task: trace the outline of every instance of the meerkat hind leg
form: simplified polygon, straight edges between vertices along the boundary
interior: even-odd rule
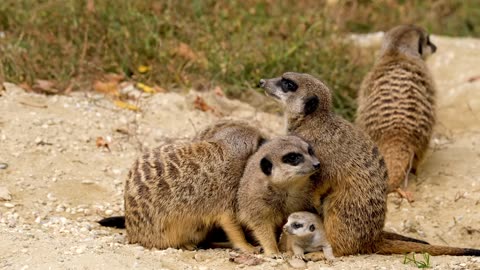
[[[397,193],[403,198],[408,199],[406,200],[410,203],[414,201],[414,197],[412,192],[407,190],[408,183],[409,177],[410,172],[412,168],[413,158],[414,160],[415,155],[412,155],[409,162],[409,166],[405,173],[404,186],[404,188],[400,188],[400,187],[396,189]]]
[[[252,253],[257,253],[257,249],[247,242],[245,235],[240,225],[234,216],[230,214],[226,214],[221,216],[219,223],[222,228],[225,232],[229,240],[234,248],[237,248],[245,252]]]
[[[256,225],[251,227],[256,228],[252,231],[254,235],[260,243],[264,251],[265,255],[269,256],[278,257],[282,257],[278,248],[278,245],[276,239],[274,227],[269,224],[254,224]]]

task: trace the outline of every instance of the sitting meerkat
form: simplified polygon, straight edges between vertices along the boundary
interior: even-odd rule
[[[296,258],[304,259],[304,253],[307,252],[323,251],[326,259],[330,261],[335,259],[331,246],[327,239],[322,220],[319,215],[310,212],[302,211],[290,214],[287,222],[283,227],[283,231],[280,238],[279,245],[281,252],[286,252],[288,256],[293,256]]]
[[[423,243],[417,240],[411,241],[406,237],[383,231],[387,207],[386,203],[388,175],[385,162],[378,149],[367,134],[333,112],[331,91],[324,83],[311,75],[291,72],[286,72],[281,77],[260,80],[260,86],[264,88],[268,95],[278,100],[284,105],[288,133],[302,138],[312,145],[320,162],[321,170],[311,177],[316,181],[315,190],[312,197],[312,201],[318,213],[322,213],[326,235],[332,246],[335,256],[376,253],[381,254],[402,254],[412,252],[427,252],[431,255],[441,255],[480,256],[480,250],[476,249],[436,246]],[[310,253],[310,258],[314,258],[315,253]]]
[[[429,34],[423,29],[414,25],[400,25],[388,31],[385,35],[380,55],[374,67],[364,79],[359,92],[356,124],[364,130],[374,140],[385,160],[389,176],[389,183],[388,192],[397,191],[401,196],[406,197],[409,201],[413,201],[412,195],[402,189],[407,187],[409,171],[416,172],[418,164],[420,163],[429,144],[435,121],[435,96],[436,88],[428,68],[425,62],[426,58],[436,51],[436,46],[430,41]]]
[[[246,240],[242,229],[235,215],[237,189],[248,159],[258,148],[264,137],[257,129],[243,123],[230,121],[220,123],[208,128],[198,136],[196,141],[189,143],[177,143],[164,145],[143,154],[134,164],[128,175],[125,186],[125,224],[129,243],[137,243],[148,248],[166,249],[170,247],[175,248],[194,249],[214,226],[221,226],[234,247],[246,252],[257,251]]]
[[[246,166],[244,174],[240,182],[238,193],[238,218],[242,224],[252,231],[254,237],[258,240],[266,255],[273,256],[280,255],[277,242],[276,232],[284,223],[290,213],[311,208],[310,196],[313,186],[309,177],[320,168],[318,160],[313,153],[313,149],[303,140],[295,136],[282,136],[274,139],[262,145],[259,149],[249,160]]]

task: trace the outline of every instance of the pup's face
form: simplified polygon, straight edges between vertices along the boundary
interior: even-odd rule
[[[287,223],[283,227],[283,231],[291,235],[295,235],[299,237],[306,237],[315,234],[318,229],[317,226],[318,223],[315,217],[312,216],[315,214],[310,213],[302,212],[302,214],[294,213],[289,216]]]
[[[431,55],[436,52],[437,48],[435,44],[431,42],[429,33],[422,28],[414,25],[401,25],[391,29],[386,33],[383,44],[383,50],[395,49],[401,51],[410,55],[421,57],[423,59],[427,59]]]
[[[260,79],[259,86],[263,88],[268,96],[272,97],[282,103],[287,111],[294,114],[302,114],[307,115],[313,113],[320,107],[329,107],[330,101],[330,91],[321,81],[310,75],[300,73],[288,72],[279,77],[268,79]]]
[[[304,180],[321,168],[320,164],[311,146],[303,140],[295,136],[281,136],[273,139],[261,147],[257,153],[259,157],[258,165],[263,174],[274,184],[280,186],[293,184],[297,181]]]

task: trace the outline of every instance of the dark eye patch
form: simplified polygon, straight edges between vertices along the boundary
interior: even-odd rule
[[[311,232],[315,231],[315,227],[312,223],[312,225],[310,225],[309,229]]]
[[[298,165],[303,162],[304,162],[304,157],[302,154],[293,152],[290,152],[282,157],[282,158],[283,163],[289,164],[294,166]]]
[[[296,222],[295,221],[292,225],[293,228],[296,229],[304,227],[302,226],[304,225]]]
[[[293,92],[297,90],[298,89],[298,85],[294,82],[291,80],[282,78],[281,82],[280,80],[280,85],[283,92]]]
[[[273,165],[270,160],[266,158],[262,158],[260,162],[260,166],[263,173],[268,176],[271,175],[272,170],[273,166]]]

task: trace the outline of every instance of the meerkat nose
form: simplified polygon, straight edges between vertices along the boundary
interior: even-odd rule
[[[260,79],[259,84],[258,82],[258,87],[262,87],[262,89],[265,85],[266,81],[265,79]]]
[[[319,169],[320,167],[320,163],[316,162],[318,163],[314,163],[313,166],[315,170]]]

